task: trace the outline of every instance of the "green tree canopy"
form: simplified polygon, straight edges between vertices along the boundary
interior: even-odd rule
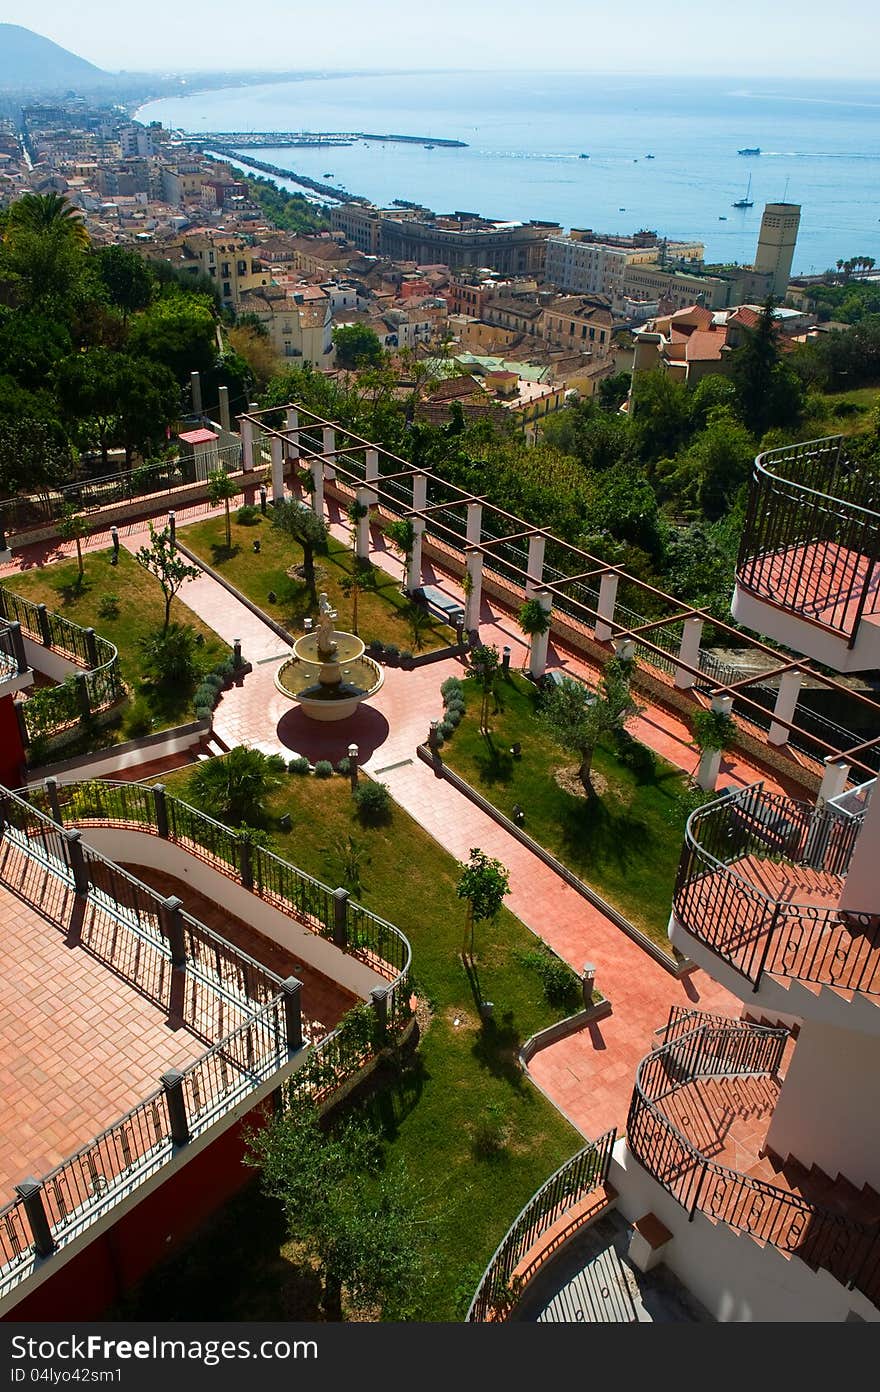
[[[257,749],[239,745],[222,757],[203,761],[195,766],[191,780],[191,791],[198,804],[214,815],[237,826],[243,824],[258,826],[265,821],[267,800],[283,785],[286,764],[281,755],[266,755]]]
[[[342,325],[333,329],[332,335],[337,365],[343,368],[357,368],[380,365],[385,357],[382,345],[376,332],[366,324]]]

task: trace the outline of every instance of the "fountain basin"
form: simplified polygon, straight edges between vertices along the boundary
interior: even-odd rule
[[[377,692],[384,682],[384,671],[375,661],[364,655],[364,644],[353,635],[334,632],[333,637],[337,644],[335,652],[329,657],[317,657],[317,635],[309,634],[295,643],[293,656],[284,662],[275,674],[275,685],[284,695],[300,704],[305,714],[313,719],[325,721],[342,720],[352,715],[360,703]]]

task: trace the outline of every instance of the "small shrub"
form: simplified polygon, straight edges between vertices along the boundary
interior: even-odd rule
[[[196,656],[196,632],[191,626],[172,622],[165,633],[158,629],[145,636],[141,643],[145,673],[159,686],[184,685],[194,680],[199,674]]]
[[[347,776],[350,772],[350,759],[346,756],[339,759],[335,765],[335,769],[338,774]]]
[[[399,647],[395,643],[385,644],[384,651],[386,662],[392,663],[397,661],[400,655]]]
[[[549,1004],[574,1010],[582,1004],[581,983],[575,972],[559,957],[547,950],[541,948],[517,953],[517,959],[523,965],[535,971],[541,979],[546,1000]]]
[[[201,675],[200,684],[211,687],[216,691],[218,691],[222,688],[224,681],[223,677],[216,671],[212,671]]]
[[[108,593],[103,596],[99,602],[98,611],[99,617],[109,620],[113,620],[119,617],[119,598],[117,594],[113,593]]]
[[[451,730],[455,730],[461,722],[462,716],[462,712],[457,708],[448,708],[444,719],[442,723],[445,726],[449,726]]]
[[[366,779],[359,782],[352,796],[362,821],[369,824],[377,824],[387,819],[390,813],[391,798],[387,785]]]
[[[447,739],[454,733],[456,726],[446,718],[439,722],[438,733],[444,740]]]
[[[194,706],[194,713],[197,720],[205,720],[210,718],[213,712],[213,704],[209,705],[202,704]]]
[[[315,776],[319,778],[328,778],[332,776],[333,772],[333,766],[331,761],[327,760],[318,760],[315,764],[314,768]]]
[[[656,770],[655,756],[649,748],[636,739],[626,729],[616,733],[615,742],[617,760],[624,766],[629,769],[641,780],[649,780],[654,774]]]
[[[193,699],[194,706],[208,706],[211,710],[216,703],[217,693],[217,689],[208,683],[202,682],[196,689]]]
[[[463,715],[466,708],[463,696],[457,693],[452,693],[449,697],[444,699],[444,705],[447,713],[457,710]]]
[[[384,650],[384,645],[379,639],[373,639],[368,642],[367,649],[369,654],[375,658],[377,658],[381,656]]]
[[[259,508],[253,505],[244,504],[237,509],[236,516],[236,520],[238,524],[248,526],[254,525],[258,522],[261,515]]]
[[[148,734],[152,728],[153,718],[148,705],[141,697],[133,702],[125,716],[125,731],[131,738],[138,738]]]
[[[401,665],[410,665],[413,661],[413,653],[407,649],[403,649],[400,653],[400,659]]]
[[[463,686],[461,681],[458,677],[451,676],[443,681],[440,690],[442,698],[446,701],[454,692],[463,697]]]
[[[311,769],[310,761],[304,756],[295,756],[288,762],[288,772],[295,775],[305,775],[309,773]]]

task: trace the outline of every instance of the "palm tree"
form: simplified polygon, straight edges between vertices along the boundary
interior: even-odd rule
[[[89,246],[89,235],[78,209],[60,194],[54,192],[46,194],[26,193],[11,206],[10,221],[12,225],[34,233],[61,231],[71,236],[75,243],[84,247]]]
[[[205,760],[195,767],[190,783],[190,793],[198,805],[214,815],[235,825],[246,824],[254,825],[265,819],[264,806],[266,799],[282,785],[286,761],[279,755],[266,756],[260,750],[241,745],[233,748],[226,756]]]

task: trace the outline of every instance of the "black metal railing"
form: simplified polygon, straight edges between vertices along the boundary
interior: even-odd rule
[[[880,469],[845,455],[843,437],[836,436],[772,450],[758,456],[751,478],[747,511],[736,574],[738,584],[756,596],[823,626],[854,644],[863,614],[878,612],[877,567],[880,560]]]
[[[831,805],[821,808],[767,792],[760,783],[721,798],[690,814],[673,897],[674,914],[680,924],[746,978],[756,991],[765,972],[810,983],[880,995],[880,918],[867,914],[840,913],[836,903],[864,817],[842,818]],[[826,877],[824,888],[831,903],[812,902],[807,892],[809,877],[795,873],[798,869]],[[768,888],[758,878],[759,863],[765,861],[772,880]],[[773,873],[776,867],[793,872],[783,877]]]
[[[674,1123],[668,1114],[670,1097],[689,1085],[710,1077],[774,1076],[778,1071],[789,1032],[732,1023],[726,1026],[702,1025],[647,1055],[638,1069],[627,1121],[627,1146],[635,1158],[687,1212],[690,1221],[699,1212],[799,1258],[815,1269],[822,1267],[851,1288],[855,1286],[876,1303],[880,1294],[877,1228],[850,1219],[758,1177],[729,1168],[707,1157]]]
[[[617,1131],[612,1129],[580,1151],[562,1166],[532,1197],[512,1224],[487,1266],[467,1313],[467,1322],[482,1322],[505,1317],[516,1297],[514,1273],[525,1256],[540,1244],[542,1237],[559,1221],[605,1184]]]
[[[151,831],[202,857],[283,912],[292,914],[311,931],[332,940],[392,983],[406,976],[412,958],[409,942],[399,929],[352,899],[346,902],[344,928],[340,928],[339,909],[332,889],[272,852],[161,789],[120,782],[95,780],[51,786],[35,785],[26,791],[30,805],[58,818],[64,826],[115,825]],[[402,988],[394,986],[395,1001]]]
[[[43,692],[43,699],[51,702],[51,710],[42,714],[43,725],[55,732],[77,722],[86,714],[95,715],[110,708],[123,698],[125,690],[116,646],[97,633],[19,595],[0,585],[0,618],[19,623],[23,635],[74,663],[81,670],[76,674],[85,687],[82,699],[72,684],[64,683]],[[32,739],[46,731],[36,727],[24,702],[23,713],[28,736]]]
[[[62,817],[156,830],[156,819],[165,816],[162,798],[143,786],[95,783],[27,790],[34,802],[0,787],[0,839],[51,871],[64,890],[84,892],[116,925],[107,944],[96,931],[81,943],[125,977],[130,976],[120,938],[137,945],[137,986],[149,994],[170,979],[169,948],[162,925],[161,896],[78,840],[36,804],[56,805]],[[205,1132],[259,1088],[272,1081],[293,1058],[287,1013],[278,977],[181,910],[186,969],[190,982],[207,981],[220,1005],[212,1020],[216,1035],[205,1052],[181,1072],[178,1082],[189,1140]],[[15,1287],[31,1270],[36,1250],[44,1255],[72,1240],[169,1161],[182,1141],[171,1114],[168,1089],[163,1085],[44,1177],[37,1187],[45,1228],[35,1227],[24,1196],[0,1208],[0,1295]],[[325,1103],[342,1084],[375,1059],[409,1022],[409,943],[400,931],[356,905],[360,921],[372,920],[369,929],[354,930],[367,938],[366,959],[391,979],[373,1005],[377,1022],[369,1034],[347,1028],[345,1017],[330,1034],[314,1043],[311,1021],[301,1020],[302,1043],[308,1047],[283,1088],[285,1100],[307,1096],[316,1106]],[[216,847],[213,830],[204,833],[199,812],[179,824]],[[41,912],[51,918],[53,910],[43,874],[37,894]],[[165,975],[160,983],[139,963],[146,953]],[[288,865],[287,887],[299,872]],[[331,894],[324,911],[334,912]],[[19,892],[27,894],[27,884],[19,882]],[[103,915],[85,915],[93,923]]]

